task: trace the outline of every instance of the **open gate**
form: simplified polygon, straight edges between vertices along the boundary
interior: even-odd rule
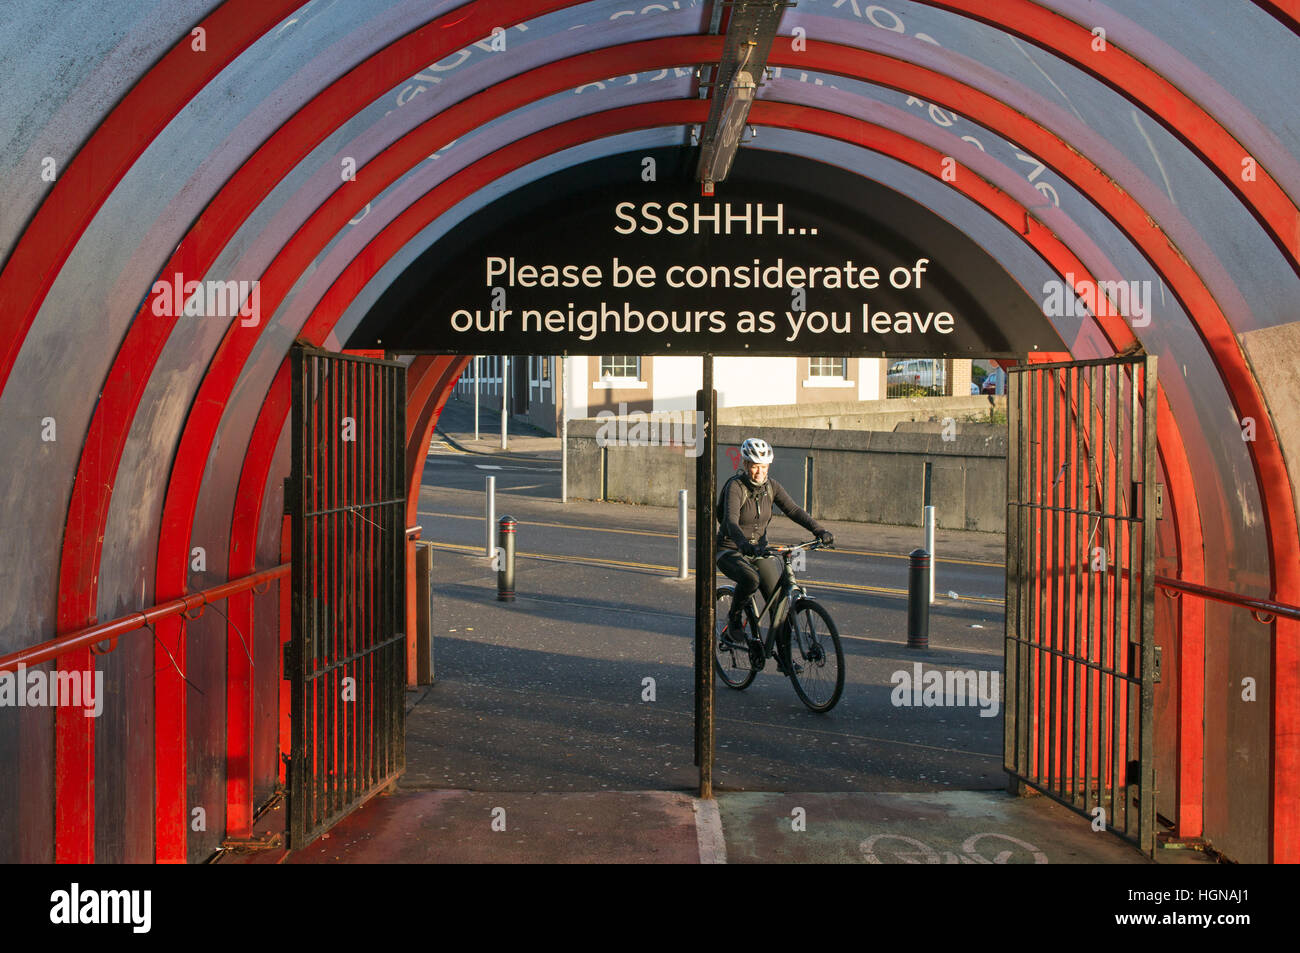
[[[1155,790],[1153,736],[1153,686],[1159,672],[1153,632],[1155,539],[1156,357],[1139,357],[1021,366],[1010,371],[1005,656],[1006,685],[1004,765],[1016,792],[1028,786],[1049,795],[1130,840],[1148,855],[1154,852]]]
[[[402,481],[405,432],[405,367],[398,363],[342,355],[295,346],[292,353],[292,470],[286,493],[292,533],[292,631],[284,677],[291,681],[291,748],[288,778],[289,847],[301,848],[404,771],[405,617],[405,488]]]

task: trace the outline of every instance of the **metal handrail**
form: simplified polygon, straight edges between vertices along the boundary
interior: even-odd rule
[[[1249,597],[1165,576],[1157,575],[1155,581],[1156,586],[1179,594],[1186,593],[1201,598],[1251,610],[1257,620],[1266,624],[1273,620],[1260,618],[1261,614],[1272,616],[1280,616],[1300,620],[1300,607],[1274,601]]]
[[[74,632],[0,658],[0,671],[15,671],[19,665],[33,666],[78,649],[115,639],[122,635],[147,626],[159,619],[177,613],[185,613],[247,590],[276,578],[288,576],[291,564],[285,563],[272,568],[158,605],[108,622],[98,623]]]

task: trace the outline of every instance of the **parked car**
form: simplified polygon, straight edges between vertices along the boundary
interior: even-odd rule
[[[943,383],[943,376],[940,362],[932,359],[911,359],[896,362],[890,366],[887,376],[887,385],[910,385],[926,388],[940,387]]]

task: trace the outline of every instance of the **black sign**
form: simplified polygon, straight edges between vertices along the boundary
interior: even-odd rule
[[[1031,298],[987,253],[947,222],[900,194],[844,170],[780,154],[747,150],[715,197],[703,197],[689,177],[690,161],[679,149],[616,156],[549,176],[490,205],[437,242],[385,295],[350,339],[349,347],[376,347],[399,353],[871,355],[1019,356],[1033,350],[1064,350],[1059,338]]]

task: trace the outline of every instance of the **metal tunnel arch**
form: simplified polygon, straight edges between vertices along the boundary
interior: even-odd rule
[[[149,140],[218,72],[297,9],[298,3],[229,0],[201,21],[212,41],[207,59],[189,56],[184,36],[105,118],[55,184],[9,255],[0,279],[7,314],[0,332],[0,382],[7,383],[37,310],[86,226]],[[970,114],[1078,177],[1083,192],[1111,196],[1118,226],[1163,266],[1221,370],[1240,417],[1255,416],[1261,423],[1260,440],[1249,448],[1269,522],[1274,596],[1294,601],[1300,576],[1292,483],[1268,407],[1226,317],[1192,265],[1182,260],[1140,204],[1049,130],[958,81],[883,53],[819,44],[810,48],[809,68],[896,81],[909,92]],[[373,99],[366,96],[438,50],[452,51],[488,33],[504,11],[521,20],[581,3],[494,4],[467,3],[410,32],[399,53],[374,54],[374,78],[331,105],[308,106],[253,154],[194,223],[172,261],[187,273],[205,274],[244,220],[315,141]],[[130,325],[92,419],[76,469],[59,568],[58,618],[50,626],[64,632],[93,620],[105,521],[127,434],[170,329],[142,321],[143,308]],[[537,156],[634,128],[672,127],[701,121],[699,100],[629,105],[527,135],[494,159],[477,163],[398,215],[334,281],[314,308],[300,336],[321,344],[352,300],[385,261],[458,200]],[[182,425],[165,496],[154,593],[159,599],[186,589],[190,529],[217,433],[258,335],[228,334],[201,378],[194,409]],[[371,171],[397,179],[419,159],[419,143],[476,128],[484,114],[504,115],[520,104],[621,67],[707,62],[720,45],[716,38],[700,36],[619,44],[557,60],[530,73],[537,86],[496,85],[429,119],[428,140],[410,134],[384,151]],[[1117,69],[1100,77],[1173,127],[1230,186],[1294,267],[1296,260],[1296,206],[1261,163],[1260,188],[1242,191],[1229,172],[1238,142],[1206,112],[1135,57],[1123,52]],[[287,383],[278,374],[256,418],[240,470],[229,542],[229,573],[256,565],[256,537],[286,406]],[[892,132],[804,105],[770,102],[757,105],[754,122],[832,136],[898,157],[933,176],[939,152]],[[93,826],[77,825],[78,816],[93,816],[94,747],[89,725],[60,724],[58,827],[80,832],[58,844],[59,859],[93,857]],[[1088,70],[1088,30],[1044,4],[1016,1],[991,18],[979,3],[935,1],[927,5],[970,16],[1053,50]],[[349,196],[339,190],[296,230],[265,273],[271,298],[284,297],[348,220]],[[1054,264],[1090,273],[1063,242],[974,168],[967,168],[971,198],[989,208]],[[459,370],[458,362],[435,359],[414,366],[408,448],[421,446]],[[1196,572],[1197,502],[1176,420],[1160,440],[1173,496],[1190,571]],[[1284,743],[1274,752],[1275,844],[1295,841],[1296,796],[1282,784],[1300,756]],[[1295,660],[1283,640],[1296,626],[1278,619],[1274,654],[1276,689],[1285,697],[1296,679]],[[183,857],[184,836],[172,804],[159,803],[158,856]],[[183,790],[183,750],[162,767],[159,789]],[[1098,324],[1117,351],[1134,340],[1124,321]],[[1293,713],[1281,710],[1277,730],[1294,738]],[[1135,90],[1154,84],[1160,92],[1137,100]],[[1260,4],[1280,19],[1289,15],[1273,4]],[[368,196],[383,189],[363,177]]]

